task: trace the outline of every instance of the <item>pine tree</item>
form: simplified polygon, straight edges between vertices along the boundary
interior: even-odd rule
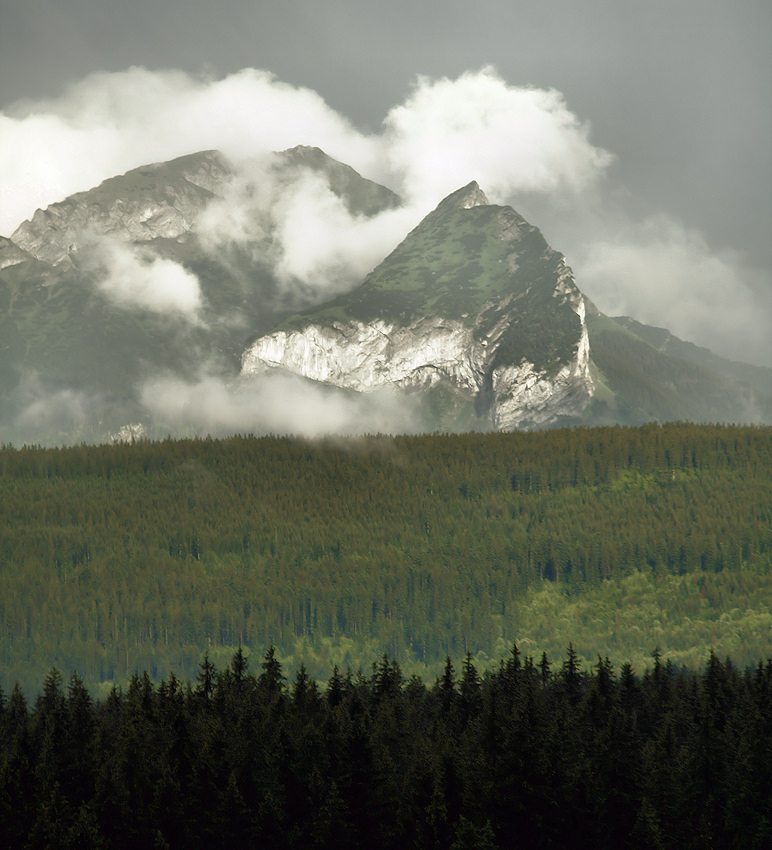
[[[282,671],[281,665],[276,657],[275,647],[271,644],[268,648],[265,654],[264,659],[261,665],[263,671],[258,678],[258,684],[263,693],[273,700],[279,698],[282,694],[284,678]]]
[[[208,653],[206,653],[202,662],[201,662],[197,678],[198,683],[197,692],[201,697],[205,703],[209,703],[212,697],[216,680],[216,669],[209,659]],[[239,661],[237,666],[241,667],[243,661]],[[242,677],[246,666],[241,671]]]
[[[442,677],[439,681],[440,703],[444,714],[449,713],[455,701],[457,695],[455,685],[455,673],[453,665],[449,656],[446,656],[445,664]]]
[[[461,681],[458,687],[464,723],[478,716],[482,708],[482,701],[481,680],[473,663],[471,653],[467,652],[463,665]]]
[[[243,651],[242,645],[240,643],[233,657],[231,663],[231,668],[237,688],[241,687],[247,674],[248,666],[248,660]]]

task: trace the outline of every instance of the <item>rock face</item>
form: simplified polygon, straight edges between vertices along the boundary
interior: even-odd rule
[[[38,260],[53,264],[67,263],[71,253],[76,252],[83,241],[94,234],[111,235],[135,242],[148,242],[157,238],[175,239],[190,230],[206,205],[232,173],[222,155],[215,151],[206,151],[179,158],[168,163],[145,166],[107,180],[94,189],[76,194],[43,210],[37,210],[31,220],[24,222],[11,236],[12,241]]]
[[[0,237],[0,270],[21,264],[31,259],[31,255],[20,248],[10,240],[4,237]]]
[[[415,391],[443,383],[474,404],[479,413],[502,430],[548,424],[559,417],[579,415],[592,397],[593,387],[584,301],[562,256],[548,247],[541,234],[510,208],[491,205],[475,182],[446,198],[368,278],[360,289],[311,313],[295,316],[249,346],[242,357],[242,374],[254,375],[278,368],[333,386],[365,392],[388,386]]]
[[[560,416],[579,416],[592,398],[594,386],[591,370],[589,340],[586,322],[584,299],[580,296],[573,301],[581,323],[581,334],[575,358],[560,367],[557,373],[550,376],[538,373],[533,364],[525,362],[518,366],[507,366],[492,370],[492,388],[496,403],[494,414],[494,423],[499,430],[510,430],[523,426],[548,424]]]

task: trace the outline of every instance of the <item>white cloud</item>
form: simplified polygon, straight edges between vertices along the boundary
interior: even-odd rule
[[[198,323],[202,301],[199,281],[194,275],[172,260],[153,256],[116,239],[101,237],[89,250],[93,252],[93,262],[102,273],[97,275],[97,288],[119,307],[144,309],[153,312],[175,314],[193,323]]]
[[[510,200],[516,193],[529,191],[550,193],[578,192],[593,184],[612,161],[611,155],[589,142],[589,127],[570,112],[562,95],[558,91],[509,86],[491,68],[465,73],[455,80],[419,78],[415,89],[405,103],[392,109],[385,120],[387,153],[392,169],[402,177],[403,191],[433,203],[475,178],[493,201]]]
[[[665,326],[677,336],[709,348],[720,354],[749,362],[762,362],[769,357],[768,317],[772,311],[772,280],[759,271],[748,267],[735,251],[714,251],[700,233],[667,216],[652,216],[638,225],[628,222],[626,228],[610,239],[589,242],[582,251],[578,250],[573,264],[579,286],[595,301],[600,309],[611,315],[629,315],[644,323]]]
[[[301,144],[314,145],[371,178],[408,191],[427,212],[447,194],[475,178],[497,199],[522,190],[551,192],[584,187],[602,173],[611,157],[590,143],[588,129],[570,112],[559,92],[509,86],[490,69],[438,81],[420,78],[409,98],[387,115],[381,136],[362,134],[311,90],[285,84],[266,71],[245,69],[220,80],[198,80],[178,71],[151,71],[137,67],[118,73],[101,73],[86,77],[55,100],[17,103],[0,115],[0,233],[9,234],[37,209],[140,165],[206,149],[218,149],[237,162]]]
[[[421,430],[417,405],[402,395],[386,391],[357,396],[332,388],[327,388],[290,375],[276,373],[228,384],[218,377],[206,376],[192,382],[169,376],[153,379],[142,386],[140,396],[143,405],[149,410],[158,426],[179,429],[194,429],[196,433],[206,433],[216,436],[237,432],[258,434],[279,433],[310,437],[332,434],[402,433]]]

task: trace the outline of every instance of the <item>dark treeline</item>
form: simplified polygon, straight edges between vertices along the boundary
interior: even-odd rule
[[[240,648],[227,668],[218,672],[205,657],[195,683],[182,684],[173,676],[155,686],[146,674],[133,676],[125,692],[115,688],[103,702],[94,702],[76,675],[65,685],[53,669],[31,708],[18,688],[0,701],[0,845],[6,848],[46,847],[289,848],[583,848],[759,848],[772,846],[772,663],[741,671],[711,655],[701,673],[662,664],[657,651],[643,676],[624,665],[618,673],[605,659],[585,674],[571,646],[562,665],[522,658],[515,648],[497,670],[480,675],[469,655],[458,672],[449,663],[431,688],[415,677],[405,681],[398,664],[385,656],[365,675],[333,670],[326,687],[319,687],[302,668],[289,684],[271,647],[255,671]]]
[[[440,665],[447,654],[459,660],[468,651],[494,655],[519,637],[518,606],[530,591],[547,583],[573,599],[639,573],[661,584],[674,576],[685,576],[684,595],[672,594],[672,615],[696,622],[726,613],[735,663],[748,664],[769,653],[768,575],[772,544],[772,428],[678,425],[565,429],[536,433],[442,435],[310,442],[285,438],[233,438],[45,449],[0,448],[0,682],[8,691],[16,680],[32,692],[50,667],[80,671],[88,688],[127,680],[133,669],[147,669],[154,681],[171,668],[191,678],[204,651],[224,665],[236,647],[276,646],[281,658],[306,658],[311,675],[322,679],[333,661],[355,667],[384,650],[403,664]],[[661,645],[664,654],[683,649],[665,634],[651,638],[652,614],[631,617],[631,604],[615,612],[609,600],[601,642],[584,641],[576,650],[590,660],[599,651],[619,664],[641,646]],[[747,615],[731,601],[740,592],[761,606]],[[703,658],[718,628],[707,625],[698,658]]]

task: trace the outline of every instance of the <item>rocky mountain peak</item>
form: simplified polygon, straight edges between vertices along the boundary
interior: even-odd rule
[[[489,200],[476,181],[473,181],[447,196],[438,206],[435,211],[439,212],[454,209],[469,209],[479,206],[489,206]]]
[[[322,383],[363,393],[387,386],[410,392],[441,392],[457,410],[471,410],[478,421],[502,430],[543,425],[566,415],[580,415],[592,396],[593,386],[583,302],[561,254],[550,249],[539,232],[508,207],[491,206],[478,184],[474,181],[443,200],[367,278],[359,288],[324,305],[289,318],[250,345],[242,357],[242,375],[258,375],[277,368]]]
[[[275,169],[278,173],[296,173],[299,168],[309,170],[324,177],[333,193],[343,200],[351,213],[355,215],[371,216],[400,205],[400,197],[386,187],[364,178],[350,166],[336,160],[317,147],[299,145],[277,153]]]
[[[55,264],[69,261],[69,255],[78,249],[84,234],[99,234],[112,235],[138,242],[147,242],[160,237],[175,239],[189,230],[204,207],[233,172],[224,158],[218,151],[205,151],[180,157],[169,162],[146,165],[104,181],[93,189],[75,194],[42,210],[37,210],[31,219],[22,223],[12,235],[11,240],[38,260]]]

